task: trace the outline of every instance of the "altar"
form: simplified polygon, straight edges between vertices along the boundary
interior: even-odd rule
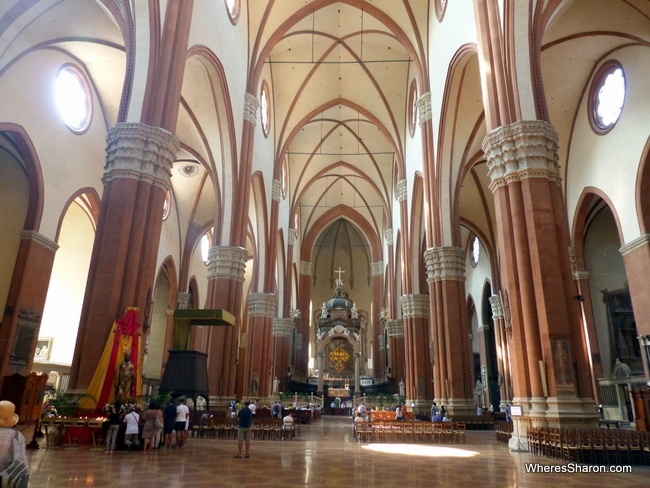
[[[346,399],[351,396],[350,395],[351,393],[349,388],[329,388],[328,392],[328,396],[333,397],[339,397],[342,399]]]

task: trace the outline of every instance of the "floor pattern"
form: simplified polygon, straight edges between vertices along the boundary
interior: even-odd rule
[[[354,441],[350,419],[338,417],[324,417],[312,425],[302,427],[301,433],[295,440],[279,441],[253,440],[249,459],[234,459],[237,441],[206,439],[191,439],[183,449],[159,450],[147,455],[137,452],[118,451],[108,456],[102,449],[60,447],[47,449],[42,439],[40,449],[27,451],[31,474],[30,486],[39,488],[58,487],[119,487],[134,486],[139,488],[192,487],[363,487],[502,487],[578,487],[613,486],[621,488],[650,486],[650,467],[635,466],[630,474],[560,474],[526,473],[525,464],[530,462],[551,465],[564,464],[523,453],[512,453],[505,444],[495,442],[494,432],[468,432],[466,445],[421,445],[361,444]]]

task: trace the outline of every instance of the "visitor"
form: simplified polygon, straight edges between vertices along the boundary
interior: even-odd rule
[[[129,412],[125,415],[124,420],[126,424],[125,437],[125,443],[128,450],[139,449],[140,445],[139,436],[139,431],[140,415],[136,412],[134,408],[131,408]]]
[[[148,409],[144,412],[143,417],[144,423],[142,436],[144,441],[143,454],[146,454],[153,450],[153,439],[156,433],[156,429],[155,422],[157,418],[158,405],[153,401],[149,403]]]
[[[436,402],[433,402],[431,409],[431,418],[432,422],[435,422],[434,418],[435,418],[439,411]]]
[[[249,402],[246,401],[243,408],[239,409],[238,416],[239,421],[238,426],[238,431],[237,435],[238,441],[238,453],[233,457],[237,458],[241,458],[243,444],[245,443],[245,457],[249,458],[251,434],[251,429],[253,421],[252,413],[249,407]]]
[[[367,409],[364,402],[362,402],[358,407],[358,414],[360,415],[365,419],[367,415]]]
[[[118,399],[114,404],[112,404],[108,413],[109,416],[108,421],[108,427],[106,441],[106,449],[105,453],[110,454],[115,450],[117,437],[121,421],[121,403]]]
[[[255,419],[257,406],[255,401],[252,401],[249,406],[250,410],[251,410],[253,419]]]
[[[481,406],[480,405],[476,405],[476,416],[482,416],[483,414],[483,410]]]
[[[282,407],[281,403],[279,401],[275,401],[277,402],[274,402],[271,408],[271,415],[273,419],[278,419],[281,417]]]
[[[403,416],[403,412],[401,407],[402,406],[398,404],[395,411],[396,413],[396,420],[401,421],[405,420],[404,419]]]
[[[402,408],[401,406],[402,414],[402,421],[407,420],[407,414],[408,410],[407,407],[406,402],[402,402]]]
[[[20,474],[21,478],[15,478],[7,481],[18,483],[14,486],[27,486],[28,476],[28,466],[25,451],[25,438],[15,427],[18,422],[19,418],[15,411],[15,406],[11,401],[0,401],[0,471],[3,471],[9,467],[14,460],[19,461],[23,463],[23,470]],[[18,459],[14,458],[14,441],[16,441],[19,447],[18,452]],[[24,481],[24,485],[20,482]]]
[[[291,411],[288,411],[287,415],[283,418],[282,435],[282,441],[288,436],[293,439],[295,437],[294,422]]]
[[[176,417],[176,407],[173,399],[170,399],[168,403],[165,407],[163,411],[163,421],[164,425],[163,428],[164,444],[167,449],[171,449],[172,445],[172,433],[174,429],[175,425]]]
[[[446,412],[443,418],[442,417],[442,422],[451,422],[452,420],[448,413]]]
[[[180,397],[179,402],[176,408],[175,428],[176,432],[176,447],[179,448],[183,447],[187,442],[187,423],[189,419],[189,408],[186,406],[184,397]]]

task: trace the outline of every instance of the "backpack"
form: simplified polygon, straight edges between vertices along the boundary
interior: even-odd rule
[[[20,433],[16,431],[12,441],[13,449],[13,460],[9,466],[0,473],[0,486],[3,488],[25,488],[28,486],[29,474],[29,469],[27,464],[22,459],[22,447],[19,438]]]

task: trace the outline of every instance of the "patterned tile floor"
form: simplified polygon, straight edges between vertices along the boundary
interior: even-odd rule
[[[31,472],[30,487],[157,487],[354,487],[511,487],[592,487],[596,486],[633,487],[650,487],[650,467],[634,466],[632,474],[527,474],[524,463],[535,462],[547,465],[564,465],[562,463],[533,456],[527,453],[513,453],[503,444],[497,443],[493,432],[468,432],[466,445],[425,445],[360,444],[355,442],[351,433],[351,420],[340,417],[324,417],[312,425],[303,427],[300,435],[294,441],[252,441],[250,459],[235,459],[236,441],[204,439],[191,439],[183,449],[159,450],[147,455],[137,452],[116,452],[110,455],[87,447],[46,449],[41,439],[41,449],[27,451]],[[385,446],[387,452],[371,450]]]

